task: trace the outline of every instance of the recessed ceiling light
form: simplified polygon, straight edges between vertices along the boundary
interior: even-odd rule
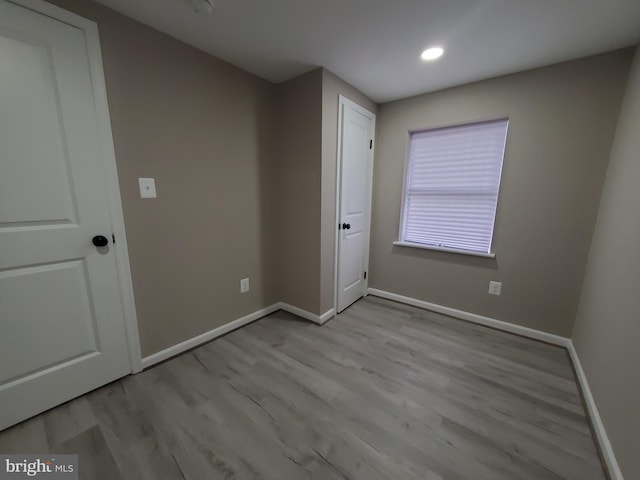
[[[437,59],[442,56],[444,52],[443,48],[439,47],[432,47],[423,51],[421,55],[421,58],[426,61],[429,61]]]

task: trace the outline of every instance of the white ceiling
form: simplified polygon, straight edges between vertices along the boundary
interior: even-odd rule
[[[546,65],[640,43],[640,0],[216,0],[216,8],[211,16],[198,15],[190,8],[188,0],[97,0],[103,4],[270,81],[278,83],[320,66],[325,67],[379,102],[383,102],[504,74]],[[419,57],[423,49],[433,44],[445,47],[445,55],[437,62],[425,63]]]

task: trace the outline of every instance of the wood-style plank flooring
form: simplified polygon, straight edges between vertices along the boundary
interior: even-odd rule
[[[377,298],[367,297],[321,328],[282,311],[135,376],[129,376],[0,433],[0,453],[79,453],[81,479],[202,479],[499,480],[601,480],[605,478],[566,351],[556,347]]]

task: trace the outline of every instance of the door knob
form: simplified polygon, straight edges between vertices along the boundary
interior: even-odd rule
[[[342,226],[343,229],[348,230],[351,228],[351,225],[347,223],[343,223]]]
[[[109,241],[108,240],[105,236],[99,235],[97,235],[92,238],[92,242],[94,246],[99,247],[103,247],[107,245],[108,245]]]

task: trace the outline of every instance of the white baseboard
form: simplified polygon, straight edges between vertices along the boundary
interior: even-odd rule
[[[583,393],[585,401],[598,442],[607,467],[612,480],[624,480],[623,476],[616,458],[614,452],[598,410],[586,376],[573,342],[571,342],[567,348],[575,369],[577,377]]]
[[[571,339],[541,331],[456,309],[376,289],[369,288],[367,292],[371,295],[391,300],[443,314],[456,318],[502,330],[563,347],[567,349],[575,369],[579,384],[582,390],[594,430],[608,470],[612,480],[624,480],[612,447],[600,416],[593,396],[576,350]]]
[[[280,301],[278,305],[280,309],[308,320],[312,322],[317,324],[322,325],[335,316],[335,312],[333,308],[330,309],[321,315],[317,315],[307,311]]]
[[[485,326],[531,338],[567,348],[571,342],[569,338],[526,327],[511,323],[440,305],[424,301],[377,289],[369,288],[368,293],[372,295],[432,311]]]
[[[142,368],[145,369],[151,366],[219,337],[231,331],[255,321],[280,309],[280,303],[275,304],[257,311],[187,340],[148,356],[142,359]]]

